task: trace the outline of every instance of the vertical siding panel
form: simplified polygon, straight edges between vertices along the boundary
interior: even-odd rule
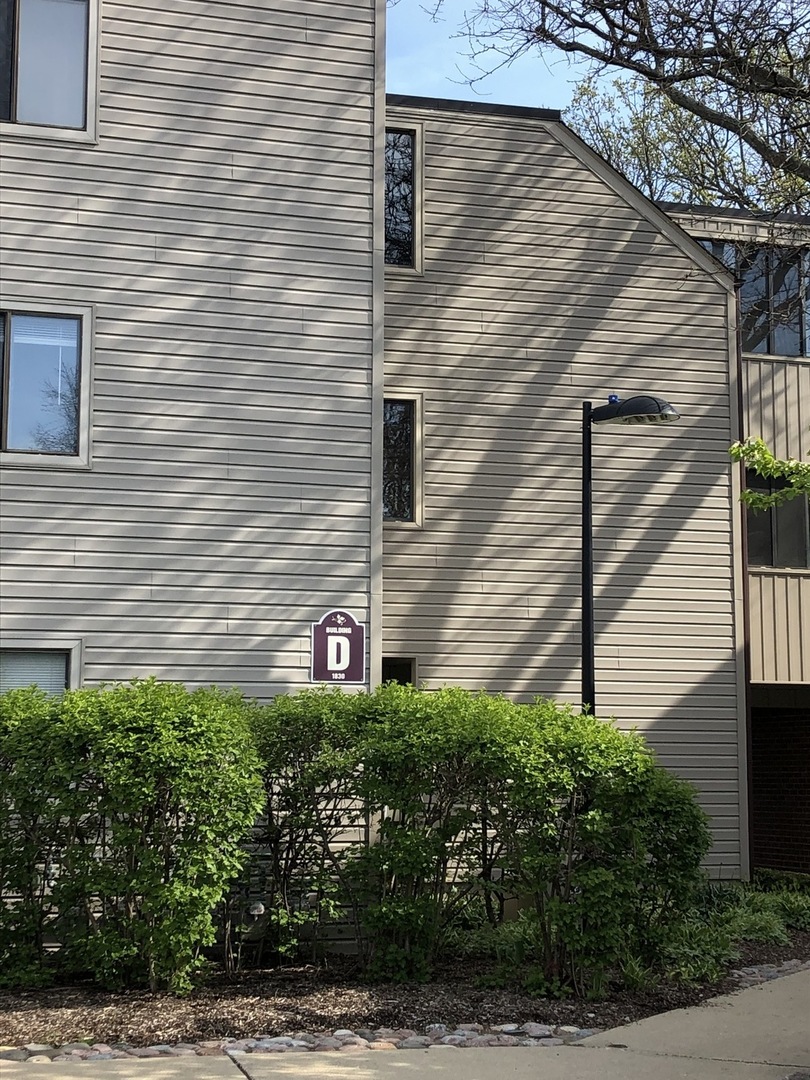
[[[765,571],[754,570],[749,574],[750,588],[752,683],[810,683],[810,573],[805,572],[769,570]]]
[[[810,454],[810,359],[757,359],[749,356],[744,358],[743,365],[747,434],[763,438],[777,456],[802,458]]]
[[[810,681],[810,635],[807,631],[810,599],[810,573],[792,572],[759,572],[755,569],[749,573],[752,610],[751,630],[752,666],[751,679],[756,682],[798,683]],[[744,393],[746,412],[746,434],[763,437],[777,456],[805,459],[810,453],[810,358],[775,359],[746,356],[743,361]],[[753,618],[755,602],[760,613],[760,619]]]

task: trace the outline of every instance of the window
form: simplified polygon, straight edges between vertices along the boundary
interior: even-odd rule
[[[97,10],[97,0],[0,0],[0,120],[16,125],[76,132],[90,130],[94,117],[95,66],[94,62]]]
[[[412,130],[398,130],[390,129],[386,131],[385,156],[385,263],[392,266],[416,268],[417,262],[416,213],[415,206],[416,182],[416,132]]]
[[[415,662],[414,658],[390,657],[382,657],[382,676],[381,680],[383,683],[392,682],[402,685],[415,685]]]
[[[385,398],[383,436],[383,519],[388,522],[418,523],[420,498],[419,493],[420,471],[417,460],[420,443],[417,430],[420,412],[417,398]]]
[[[72,465],[89,463],[89,347],[89,313],[48,314],[14,310],[0,312],[0,351],[2,370],[0,449],[4,463],[42,464],[42,457],[47,456],[49,464],[59,463]]]
[[[810,568],[810,504],[807,499],[800,496],[768,511],[747,510],[748,528],[748,561],[751,566],[795,568]],[[747,486],[768,495],[779,489],[783,482],[761,477],[749,470],[746,479]]]
[[[69,651],[47,650],[2,649],[0,653],[0,692],[12,689],[37,685],[49,694],[59,694],[69,686],[70,664],[70,655]]]
[[[807,252],[785,248],[762,248],[749,254],[742,252],[739,267],[741,282],[742,346],[744,351],[791,356],[807,355],[810,342],[810,328],[808,324],[808,298],[807,279],[810,266]]]
[[[740,282],[740,298],[742,347],[744,352],[789,356],[810,356],[810,252],[806,249],[760,246],[752,244],[736,245],[720,241],[702,241],[703,246],[737,275]]]

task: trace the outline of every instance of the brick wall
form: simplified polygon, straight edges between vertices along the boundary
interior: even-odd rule
[[[754,866],[810,874],[810,711],[806,708],[763,708],[752,709],[752,853]]]

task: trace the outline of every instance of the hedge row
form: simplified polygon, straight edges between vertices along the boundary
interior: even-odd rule
[[[707,825],[690,788],[661,769],[640,737],[547,701],[529,705],[451,688],[430,693],[390,684],[369,695],[307,689],[262,706],[214,689],[195,691],[151,680],[48,697],[34,689],[9,692],[0,699],[0,870],[6,901],[0,909],[0,971],[16,982],[44,979],[55,969],[90,972],[106,986],[144,983],[183,992],[215,940],[231,969],[247,957],[292,954],[306,940],[314,949],[331,922],[347,923],[364,967],[372,976],[425,978],[448,936],[485,921],[498,925],[512,896],[536,912],[542,945],[537,987],[585,993],[624,954],[654,955],[663,928],[688,906],[708,844]]]

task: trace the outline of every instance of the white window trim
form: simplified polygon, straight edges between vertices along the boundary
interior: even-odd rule
[[[19,302],[7,297],[0,297],[0,312],[16,314],[36,314],[75,317],[81,318],[80,379],[80,412],[79,451],[77,455],[67,455],[28,453],[9,451],[0,451],[0,464],[4,467],[19,467],[39,469],[86,470],[91,469],[92,449],[92,409],[95,314],[93,307],[45,302]]]
[[[98,140],[98,104],[99,88],[101,0],[89,0],[88,17],[88,41],[86,87],[86,126],[81,129],[44,125],[38,125],[8,121],[0,121],[0,137],[4,140],[34,141],[38,143],[76,143],[95,144]]]
[[[394,400],[411,401],[414,405],[413,489],[414,521],[404,521],[393,519],[383,521],[384,529],[423,529],[423,419],[424,407],[423,394],[410,391],[400,391],[386,386],[384,393],[384,400]]]
[[[83,640],[79,639],[41,634],[29,638],[25,637],[8,637],[4,636],[0,638],[0,648],[4,651],[43,652],[66,652],[68,656],[68,689],[79,689],[82,685],[83,657]]]
[[[403,266],[385,263],[385,274],[412,276],[423,276],[424,270],[424,123],[419,121],[405,120],[399,122],[395,116],[386,119],[386,130],[410,131],[414,138],[414,163],[413,167],[414,185],[413,238],[414,266]]]

